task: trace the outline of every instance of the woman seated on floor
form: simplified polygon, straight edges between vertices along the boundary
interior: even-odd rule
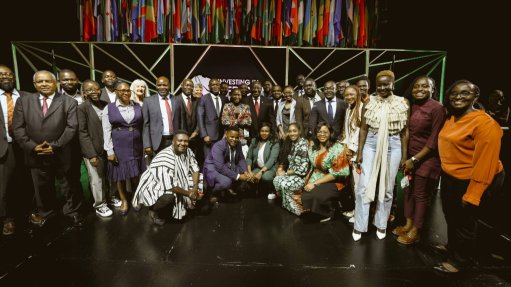
[[[315,133],[313,136],[313,144],[309,149],[308,153],[310,162],[313,169],[307,179],[302,196],[302,203],[305,212],[311,212],[319,215],[323,217],[322,222],[330,220],[333,216],[342,190],[347,186],[349,171],[349,163],[344,145],[332,138],[333,132],[331,126],[325,122],[320,122],[315,129]]]
[[[256,191],[256,195],[259,190],[268,191],[268,199],[274,199],[273,187],[272,183],[276,173],[277,165],[276,164],[279,152],[279,143],[274,137],[274,132],[271,130],[271,123],[263,122],[259,130],[259,136],[253,139],[248,150],[246,160],[249,172],[252,176],[253,180],[252,181],[253,187]]]
[[[287,137],[283,142],[278,159],[277,175],[273,181],[274,186],[278,194],[282,195],[282,205],[289,211],[299,216],[303,211],[301,200],[302,189],[305,184],[305,177],[307,173],[309,164],[307,153],[307,141],[301,137],[301,131],[297,123],[291,123],[288,130]]]

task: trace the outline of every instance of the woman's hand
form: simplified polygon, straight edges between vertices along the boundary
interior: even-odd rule
[[[404,174],[408,174],[412,172],[415,168],[413,161],[410,158],[403,163],[401,165],[404,171]]]
[[[279,176],[284,176],[285,175],[285,171],[281,169],[278,169],[276,175]]]
[[[310,192],[313,188],[314,190],[315,185],[312,183],[308,183],[310,184],[307,184],[304,188],[305,191]]]

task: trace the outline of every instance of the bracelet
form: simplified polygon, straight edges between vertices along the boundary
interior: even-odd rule
[[[419,163],[419,160],[413,156],[410,158],[415,166],[416,165]]]

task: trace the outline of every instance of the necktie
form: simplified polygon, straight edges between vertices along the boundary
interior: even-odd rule
[[[215,99],[215,106],[218,118],[220,115],[220,106],[219,99],[218,95]]]
[[[187,108],[190,113],[191,111],[191,96],[187,96]]]
[[[8,132],[11,137],[12,137],[12,122],[14,107],[13,99],[12,98],[12,94],[10,93],[5,92],[4,94],[6,95],[7,103],[8,124]]]
[[[169,102],[168,97],[164,97],[165,104],[167,113],[169,128],[169,132],[171,135],[173,131],[172,118],[172,111]]]
[[[257,117],[259,114],[259,105],[258,100],[256,97],[254,104],[256,112]]]
[[[235,150],[231,148],[230,149],[230,166],[231,170],[236,171],[235,160]]]
[[[48,110],[47,97],[43,96],[43,103],[42,107],[43,117],[45,116]]]
[[[328,108],[327,113],[330,121],[332,122],[333,120],[333,114],[332,101],[328,101]]]

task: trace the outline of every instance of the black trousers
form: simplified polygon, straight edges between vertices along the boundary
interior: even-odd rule
[[[468,187],[470,180],[459,180],[443,172],[441,178],[441,192],[442,206],[447,224],[449,258],[449,262],[458,267],[463,267],[469,265],[471,260],[476,257],[478,249],[481,249],[477,245],[477,221],[479,217],[481,209],[487,204],[493,194],[498,193],[498,190],[502,188],[505,176],[504,171],[494,176],[493,181],[483,194],[479,207],[469,204],[462,204],[462,198]]]
[[[12,219],[12,213],[13,209],[12,203],[14,188],[13,184],[15,172],[16,164],[16,160],[14,152],[13,144],[9,142],[6,154],[0,158],[0,218]]]

